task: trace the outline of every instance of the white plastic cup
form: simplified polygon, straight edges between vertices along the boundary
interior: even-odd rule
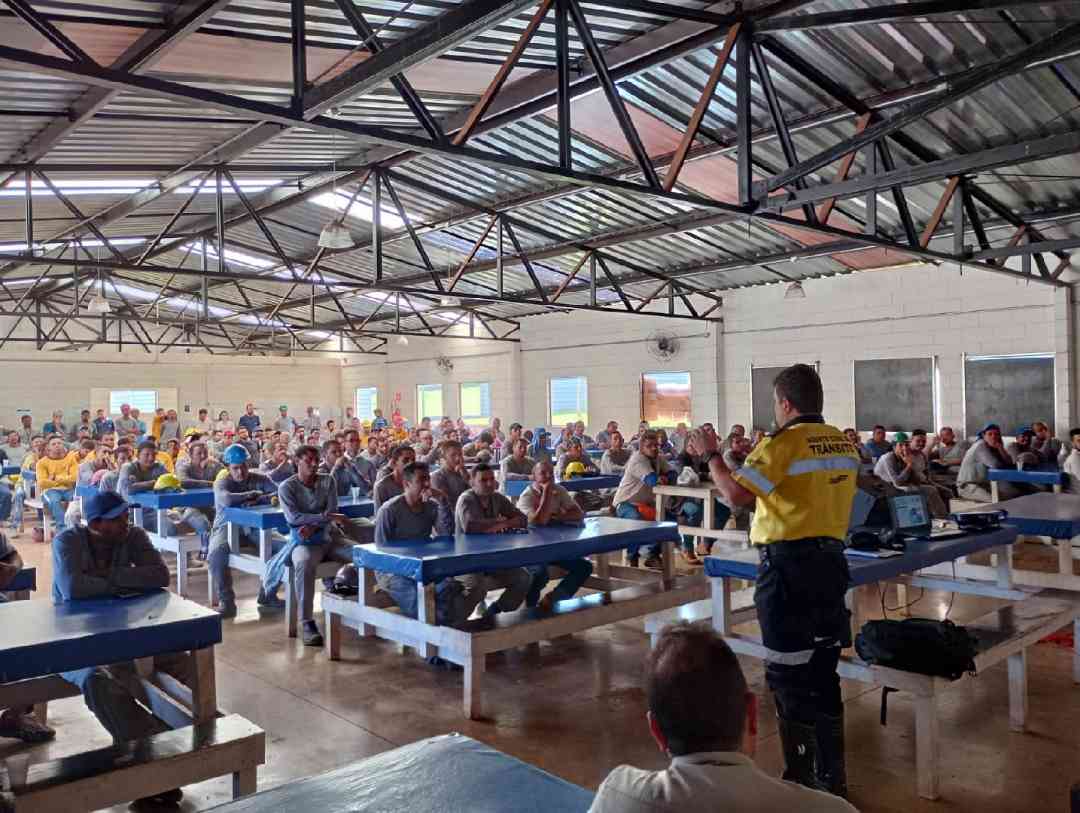
[[[361,494],[361,490],[359,486],[351,486],[351,498],[353,502],[357,502],[360,498]]]

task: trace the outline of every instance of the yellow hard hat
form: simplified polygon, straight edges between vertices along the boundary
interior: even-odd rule
[[[154,491],[177,491],[181,490],[181,482],[175,475],[167,473],[159,476],[154,485]]]
[[[194,427],[190,427],[184,433],[185,438],[201,434],[199,430]]]
[[[583,463],[575,461],[568,464],[565,468],[564,477],[569,478],[579,476],[584,476],[587,474],[587,470]]]

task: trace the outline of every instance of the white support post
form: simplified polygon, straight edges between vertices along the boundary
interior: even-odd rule
[[[1023,732],[1025,728],[1028,711],[1027,666],[1026,648],[1008,656],[1009,708],[1010,731]]]

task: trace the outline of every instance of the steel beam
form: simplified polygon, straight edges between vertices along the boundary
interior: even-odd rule
[[[763,21],[760,26],[761,31],[804,31],[814,29],[905,21],[920,17],[932,17],[941,15],[1029,6],[1072,5],[1075,0],[1051,0],[1047,3],[1036,0],[922,0],[917,2],[879,6],[871,8],[853,8],[841,11],[814,13],[791,16],[779,16]]]
[[[451,8],[411,34],[396,41],[363,62],[311,89],[304,95],[303,106],[306,119],[317,116],[335,105],[364,94],[411,67],[440,55],[492,28],[509,18],[535,5],[536,0],[470,0]]]
[[[1013,55],[970,70],[944,87],[942,92],[914,102],[904,110],[889,118],[871,125],[864,130],[801,162],[796,166],[766,179],[764,183],[766,192],[783,187],[841,158],[847,153],[877,141],[993,83],[1024,69],[1030,62],[1049,63],[1080,42],[1080,23],[1074,23],[1059,29],[1047,38],[1028,47]]]

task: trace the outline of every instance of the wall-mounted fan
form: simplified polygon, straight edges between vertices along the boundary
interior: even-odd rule
[[[454,368],[453,362],[448,357],[440,356],[436,360],[436,365],[440,373],[447,376]]]
[[[645,341],[650,355],[659,360],[666,362],[675,358],[680,351],[680,339],[675,335],[666,331],[660,330],[652,332]]]

